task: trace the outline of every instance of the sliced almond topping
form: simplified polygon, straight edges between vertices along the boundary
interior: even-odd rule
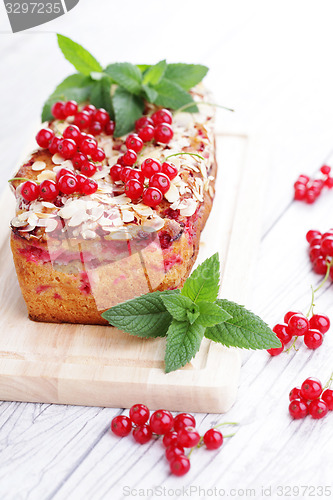
[[[178,200],[179,198],[179,192],[177,187],[171,182],[169,190],[164,195],[168,202],[172,203]]]
[[[31,169],[34,171],[40,171],[45,169],[46,165],[47,164],[43,161],[36,161],[32,164]]]
[[[183,216],[191,216],[195,213],[197,206],[197,205],[196,201],[192,198],[188,198],[188,199],[182,201],[182,207],[185,207],[180,209],[180,214]]]
[[[38,182],[42,182],[45,180],[51,180],[55,181],[56,179],[56,174],[54,171],[50,170],[45,170],[37,176],[37,178]]]
[[[57,153],[52,156],[52,162],[57,165],[59,165],[65,162],[65,159],[58,153]]]
[[[124,223],[132,222],[134,220],[135,216],[134,212],[130,210],[122,210],[122,218]]]

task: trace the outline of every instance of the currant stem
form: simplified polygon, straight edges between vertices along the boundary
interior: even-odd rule
[[[332,372],[330,377],[329,380],[328,380],[323,388],[323,390],[327,389],[328,387],[329,389],[333,381],[333,372]]]
[[[195,156],[200,158],[201,159],[205,161],[205,159],[200,155],[196,153],[185,152],[181,152],[179,153],[175,153],[170,155],[165,158],[166,161],[170,158],[174,156],[187,155]]]
[[[295,346],[298,338],[296,335],[295,338],[293,342],[288,349],[287,348],[285,352],[284,350],[285,353],[289,353],[292,348],[296,351],[298,351]]]
[[[230,108],[214,103],[207,102],[203,101],[199,102],[192,102],[188,103],[181,107],[177,109],[174,113],[175,114],[182,112],[189,108],[193,106],[204,105],[206,105],[216,107],[227,110],[232,112],[236,111],[234,109]]]
[[[226,422],[218,424],[214,426],[213,427],[213,428],[217,428],[224,425],[239,425],[239,423],[237,422]]]
[[[17,180],[28,181],[32,180],[31,179],[20,177],[14,177],[16,178],[9,179],[8,182],[13,182]]]
[[[327,264],[327,268],[326,273],[324,278],[317,288],[315,290],[311,284],[311,303],[310,307],[306,316],[307,318],[311,315],[313,315],[313,310],[315,306],[314,300],[315,298],[315,293],[317,293],[326,282],[330,274],[330,272],[333,262],[333,258],[331,261],[327,260],[326,259]]]

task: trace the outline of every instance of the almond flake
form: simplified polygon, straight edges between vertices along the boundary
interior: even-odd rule
[[[36,161],[32,164],[31,169],[34,171],[40,171],[45,169],[46,165],[47,164],[43,161]]]
[[[59,165],[65,162],[65,159],[58,153],[57,153],[52,156],[52,162],[57,165]]]
[[[56,174],[54,171],[50,170],[45,170],[37,176],[37,178],[38,182],[42,182],[45,180],[51,180],[55,181],[56,179]]]
[[[197,204],[195,200],[191,198],[189,198],[184,200],[183,201],[181,206],[185,208],[180,208],[180,214],[183,216],[191,216],[195,213],[197,206]]]
[[[127,210],[122,210],[122,218],[124,223],[132,222],[134,220],[135,216],[133,211]]]
[[[171,182],[169,190],[164,194],[164,196],[171,204],[179,199],[179,192],[176,186]]]

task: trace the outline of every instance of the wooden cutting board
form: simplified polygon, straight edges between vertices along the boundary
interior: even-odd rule
[[[0,400],[35,402],[126,408],[137,402],[143,402],[153,409],[165,407],[171,410],[220,413],[225,412],[231,407],[236,397],[241,361],[240,353],[237,349],[225,348],[205,339],[198,354],[192,362],[182,369],[168,374],[164,374],[164,361],[165,339],[142,340],[128,335],[114,328],[99,326],[39,323],[30,321],[18,285],[10,252],[8,223],[14,211],[14,197],[7,189],[0,202],[0,308]],[[258,243],[266,163],[257,141],[242,135],[218,134],[217,149],[219,168],[216,197],[213,209],[203,234],[198,263],[219,250],[223,270],[221,296],[249,306],[246,299],[249,290],[252,264],[255,260]]]

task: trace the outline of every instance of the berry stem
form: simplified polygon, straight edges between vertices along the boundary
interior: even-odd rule
[[[27,181],[31,181],[31,179],[20,177],[14,177],[16,178],[9,179],[8,182],[13,182],[17,180]],[[34,182],[36,182],[35,180]]]
[[[333,262],[333,258],[331,261],[327,260],[327,268],[326,273],[324,278],[317,288],[315,290],[311,284],[311,304],[309,308],[308,312],[306,316],[308,318],[313,315],[313,310],[315,306],[314,300],[315,298],[315,293],[317,293],[322,287],[326,282],[330,274],[330,270],[332,266]]]
[[[323,388],[323,391],[328,388],[330,388],[331,385],[333,381],[333,372],[332,372],[330,377],[329,380],[328,380]]]
[[[288,349],[285,349],[287,350],[283,352],[288,353],[289,353],[291,349],[295,349],[293,350],[298,351],[298,349],[296,349],[295,345],[296,345],[298,338],[299,337],[295,336],[293,343],[290,345]]]
[[[203,160],[205,161],[205,159],[200,155],[196,153],[182,152],[178,153],[175,153],[170,155],[165,158],[165,162],[166,161],[170,158],[174,156],[187,155],[198,157]]]
[[[192,102],[188,103],[177,109],[174,113],[175,114],[182,112],[191,107],[197,105],[206,105],[215,107],[227,110],[231,112],[234,112],[235,110],[231,108],[230,108],[214,103],[202,101],[198,102]]]
[[[237,422],[226,422],[218,424],[214,426],[213,427],[213,428],[217,428],[224,425],[239,425],[239,423]]]

